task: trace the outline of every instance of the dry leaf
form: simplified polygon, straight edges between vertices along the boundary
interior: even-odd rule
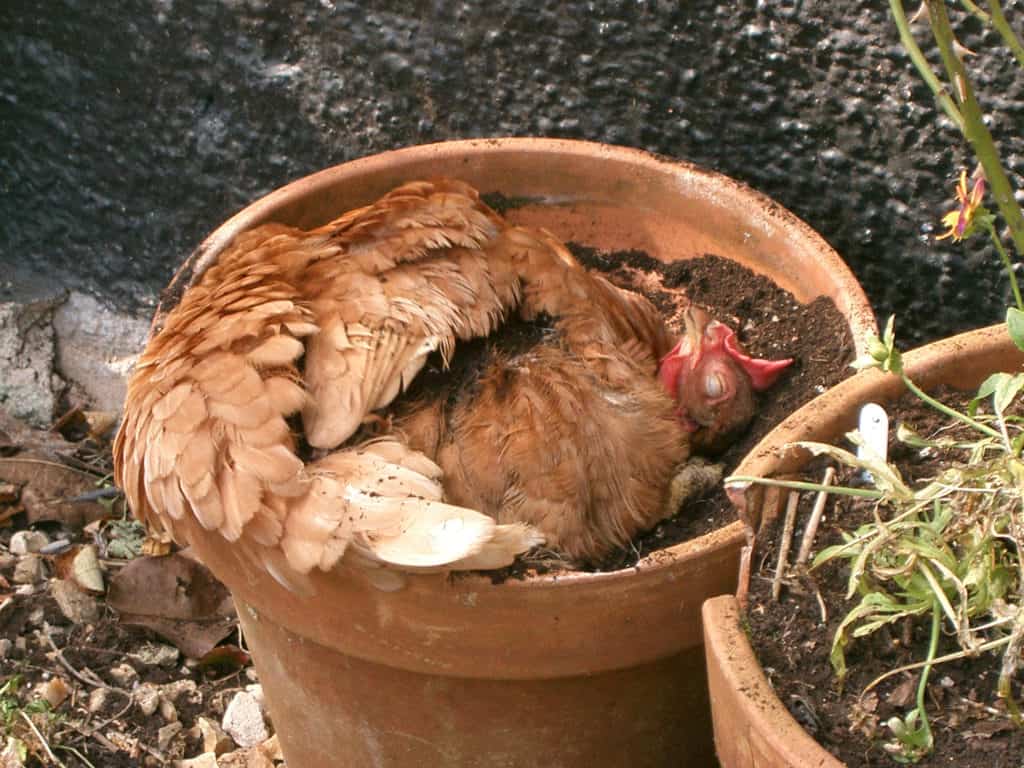
[[[75,446],[53,431],[35,429],[9,415],[6,411],[0,408],[0,455],[24,452],[34,453],[50,459],[71,455],[76,451]]]
[[[199,668],[213,676],[223,676],[237,671],[251,664],[251,655],[234,645],[221,645],[212,649],[199,660]]]
[[[74,528],[79,528],[107,514],[103,506],[95,502],[72,503],[68,501],[83,493],[94,490],[96,485],[96,478],[90,474],[53,461],[41,455],[21,453],[17,456],[0,458],[0,481],[21,486],[20,501],[26,512],[29,525],[41,521],[57,521]]]
[[[901,709],[906,707],[915,700],[917,681],[911,677],[906,677],[902,682],[898,684],[886,698],[886,702],[893,706]]]
[[[44,699],[49,704],[51,708],[56,709],[71,695],[72,689],[62,677],[53,677],[48,681],[41,683],[36,690],[37,695]]]
[[[122,623],[147,627],[170,641],[185,655],[192,658],[201,658],[233,630],[237,623],[233,602],[227,589],[201,564],[178,553],[162,557],[140,557],[127,564],[110,582],[107,599],[108,605],[120,612]]]
[[[93,594],[102,594],[104,590],[104,580],[95,549],[92,545],[77,545],[54,558],[54,569],[58,578],[71,580],[85,592]]]

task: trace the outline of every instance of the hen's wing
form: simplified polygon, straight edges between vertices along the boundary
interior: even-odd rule
[[[502,565],[540,541],[536,532],[523,526],[502,527],[475,511],[442,504],[436,465],[393,446],[343,450],[307,467],[298,456],[288,417],[301,411],[310,443],[332,449],[351,436],[368,412],[389,402],[416,373],[431,348],[449,352],[456,339],[487,333],[520,298],[515,264],[540,245],[508,241],[500,221],[465,184],[407,184],[373,204],[309,233],[273,224],[242,234],[183,296],[146,348],[129,383],[124,419],[114,445],[116,478],[139,518],[183,543],[214,530],[292,587],[311,568],[330,569],[354,541],[366,558],[403,567],[475,567],[477,557]]]

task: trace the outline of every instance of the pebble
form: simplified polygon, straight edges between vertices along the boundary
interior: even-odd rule
[[[157,743],[158,750],[162,751],[166,751],[172,739],[183,729],[183,725],[179,721],[174,721],[162,727],[158,730]]]
[[[160,697],[159,691],[151,684],[147,683],[143,683],[134,690],[136,704],[143,715],[148,717],[154,714],[159,707]]]
[[[37,583],[43,579],[45,575],[44,563],[41,557],[35,554],[24,554],[19,559],[13,573],[12,580],[14,583],[27,585]]]
[[[179,721],[177,710],[173,702],[162,696],[159,701],[159,711],[161,716],[166,722],[170,723]]]
[[[228,705],[223,717],[221,725],[224,731],[231,736],[237,745],[244,748],[256,746],[264,741],[270,736],[265,722],[262,711],[256,698],[250,693],[244,691],[236,694]]]
[[[152,642],[146,642],[135,651],[128,654],[129,658],[133,659],[146,666],[166,667],[175,665],[180,655],[179,650],[173,646]]]
[[[177,704],[181,697],[189,705],[197,706],[201,704],[203,699],[202,694],[194,680],[188,679],[184,679],[165,684],[159,688],[163,697]]]
[[[6,638],[0,638],[0,659],[5,659],[9,654],[13,646],[13,644],[10,639]]]
[[[112,681],[118,686],[123,688],[130,689],[135,681],[138,679],[138,674],[132,666],[126,663],[121,663],[116,666],[111,668],[108,673]]]
[[[96,688],[91,691],[88,700],[88,711],[92,714],[96,714],[102,711],[106,706],[110,699],[110,691],[106,688]]]
[[[265,712],[265,702],[263,690],[261,684],[251,684],[246,686],[245,687],[245,691],[249,693],[254,697],[261,709],[261,710]]]
[[[57,579],[51,583],[51,593],[62,613],[73,624],[87,624],[96,623],[101,615],[99,605],[93,597],[80,589],[75,583],[69,580]]]
[[[49,538],[43,533],[39,531],[27,530],[15,532],[11,537],[9,548],[10,552],[15,555],[24,555],[38,552],[49,543]]]
[[[196,721],[200,730],[203,752],[219,755],[231,750],[234,746],[231,737],[226,734],[219,724],[205,717],[199,716]]]
[[[0,552],[0,572],[10,572],[16,565],[18,558],[16,555],[5,552]]]

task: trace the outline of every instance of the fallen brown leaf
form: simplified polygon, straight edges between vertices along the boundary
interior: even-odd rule
[[[107,514],[103,506],[95,502],[70,503],[70,500],[81,494],[95,489],[96,477],[90,474],[51,460],[40,454],[22,453],[17,456],[0,458],[0,482],[12,483],[21,487],[20,502],[26,513],[28,525],[41,521],[57,521],[74,528],[79,528]]]
[[[214,676],[223,676],[237,671],[251,664],[251,655],[234,645],[221,645],[214,648],[199,659],[199,668]]]
[[[898,684],[886,698],[887,703],[895,707],[900,708],[906,707],[915,699],[917,682],[913,677],[906,677],[902,682]]]
[[[55,574],[58,578],[71,580],[85,592],[96,595],[104,593],[104,581],[97,557],[95,548],[91,545],[76,545],[59,555],[55,556],[53,561]]]
[[[107,603],[120,613],[122,623],[149,628],[171,642],[185,655],[192,658],[202,658],[233,630],[237,623],[233,602],[227,589],[201,564],[179,553],[161,557],[140,557],[130,562],[110,580]]]
[[[22,452],[32,452],[51,458],[72,455],[75,451],[75,446],[53,431],[35,429],[16,419],[0,408],[0,455]]]

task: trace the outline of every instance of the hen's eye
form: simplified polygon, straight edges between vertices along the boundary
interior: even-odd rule
[[[726,390],[726,386],[723,377],[717,374],[706,376],[703,383],[704,393],[708,398],[718,398],[725,394]]]

